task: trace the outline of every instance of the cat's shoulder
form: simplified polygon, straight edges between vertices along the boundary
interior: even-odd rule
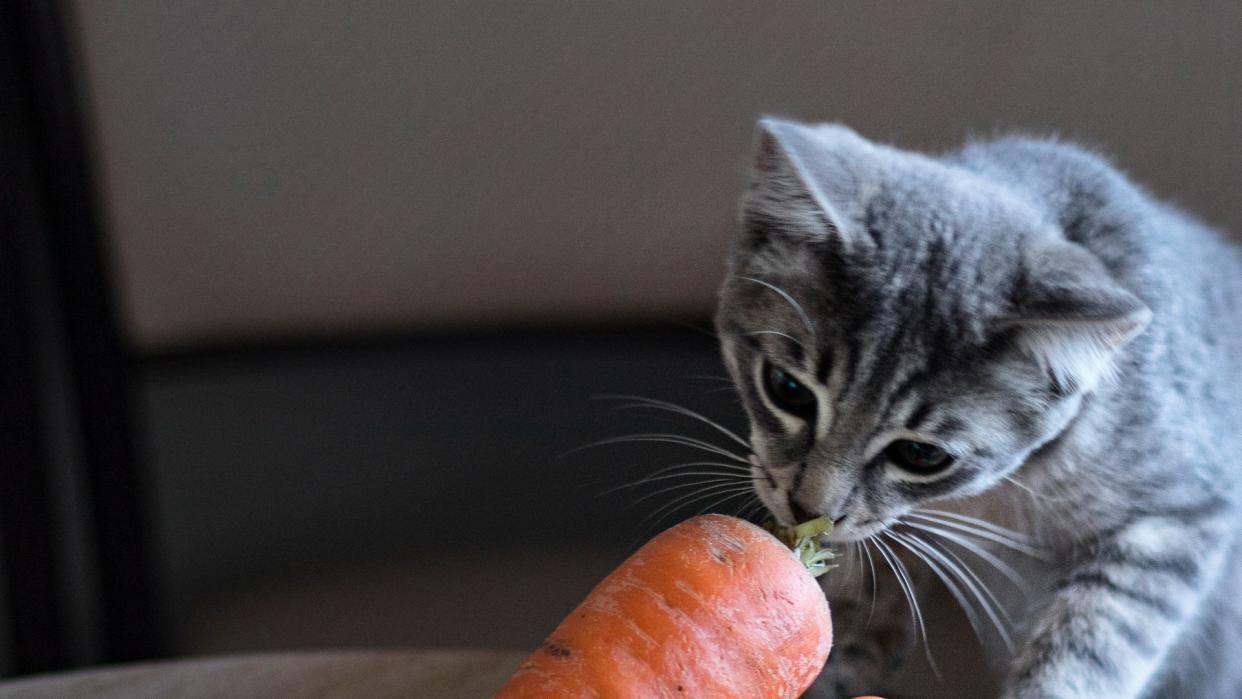
[[[947,158],[978,175],[1003,184],[1044,205],[1060,219],[1071,219],[1106,209],[1114,219],[1109,225],[1133,228],[1134,235],[1142,235],[1142,220],[1160,216],[1156,199],[1116,164],[1103,148],[1080,140],[1070,140],[1058,135],[1015,132],[986,139],[973,139]]]
[[[970,137],[964,145],[948,157],[970,168],[987,171],[1003,170],[1015,175],[1027,174],[1045,177],[1052,173],[1081,177],[1088,174],[1102,180],[1124,180],[1128,179],[1111,156],[1102,146],[1082,140],[1071,140],[1059,134],[1014,131],[986,138]]]

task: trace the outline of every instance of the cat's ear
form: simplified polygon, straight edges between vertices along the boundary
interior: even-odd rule
[[[873,177],[868,159],[871,144],[846,127],[830,124],[811,126],[773,118],[764,118],[758,122],[755,135],[753,185],[762,196],[754,197],[752,203],[756,207],[770,206],[781,210],[755,212],[761,217],[776,220],[796,213],[787,198],[796,192],[803,194],[814,204],[815,212],[802,217],[791,232],[813,237],[836,236],[848,248],[857,243],[857,221],[862,218]]]
[[[1038,245],[1025,251],[1023,275],[1014,292],[1011,314],[1000,321],[1001,329],[1013,331],[1019,348],[1038,363],[1058,392],[1088,391],[1115,373],[1114,359],[1117,351],[1146,328],[1152,317],[1151,311],[1139,298],[1116,283],[1098,259],[1081,247],[1063,240]]]

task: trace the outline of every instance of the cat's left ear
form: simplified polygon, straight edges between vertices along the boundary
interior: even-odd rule
[[[813,220],[800,220],[792,232],[819,237],[830,237],[839,240],[847,249],[861,243],[856,221],[861,219],[875,184],[870,143],[845,126],[834,124],[810,125],[768,117],[760,120],[756,126],[753,187],[768,194],[751,198],[753,208],[775,207],[772,211],[754,211],[769,221],[793,214],[785,198],[792,191],[800,191],[814,204],[818,214]]]
[[[1011,314],[1001,320],[1002,329],[1014,331],[1019,348],[1043,368],[1057,390],[1066,393],[1092,390],[1101,380],[1115,375],[1115,355],[1122,347],[1146,328],[1152,317],[1150,309],[1135,295],[1118,284],[1095,256],[1080,246],[1064,241],[1051,241],[1026,250],[1022,279],[1014,291]]]

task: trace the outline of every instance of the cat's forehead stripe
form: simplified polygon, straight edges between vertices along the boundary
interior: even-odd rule
[[[821,349],[815,374],[817,382],[822,385],[826,385],[828,381],[828,377],[832,366],[832,354],[830,349],[825,347]]]
[[[789,354],[795,363],[801,365],[804,360],[804,353],[802,345],[791,341],[786,341],[786,347]]]
[[[930,413],[936,407],[931,402],[923,401],[918,406],[910,415],[905,422],[906,429],[912,430],[916,430],[925,423]]]

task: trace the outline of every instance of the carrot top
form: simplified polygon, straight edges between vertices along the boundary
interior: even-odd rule
[[[819,543],[819,537],[832,529],[832,521],[829,517],[823,516],[791,527],[768,522],[763,527],[790,548],[803,564],[812,576],[819,577],[837,565],[828,563],[836,556],[831,550]]]

